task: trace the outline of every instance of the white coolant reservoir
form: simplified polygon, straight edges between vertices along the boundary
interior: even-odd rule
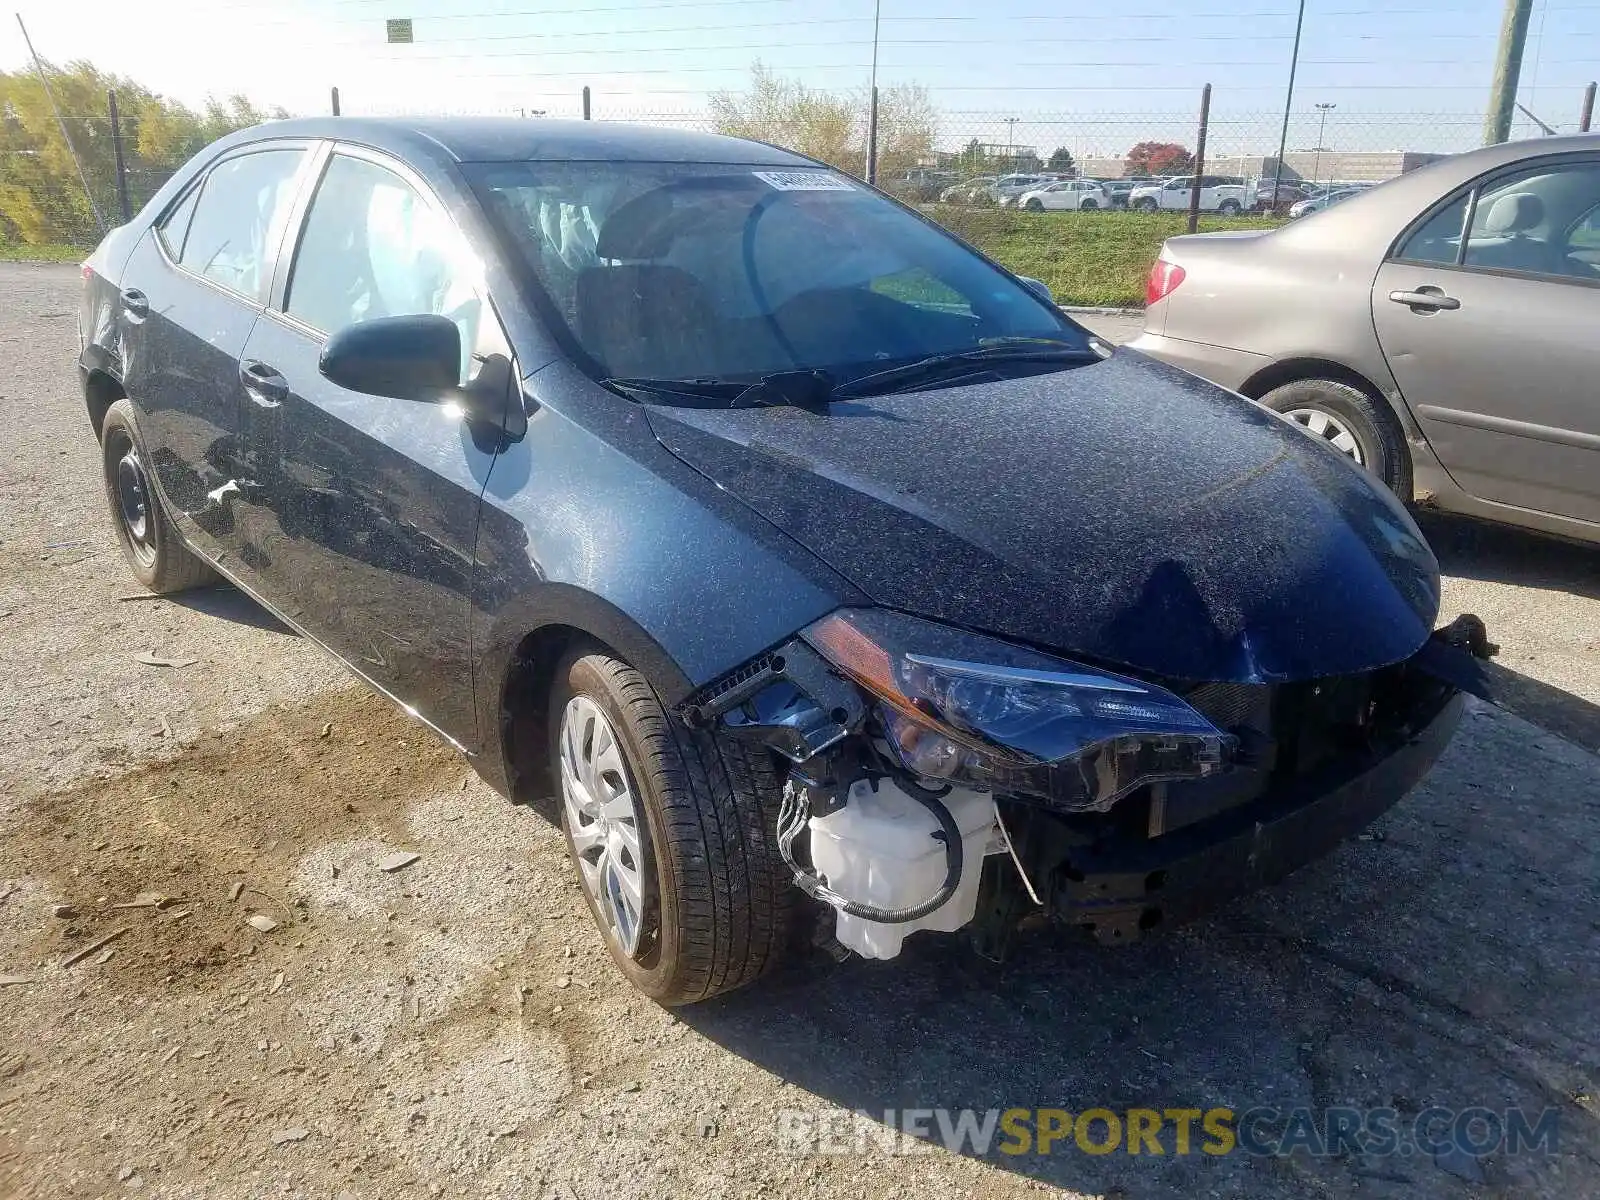
[[[942,886],[947,871],[944,843],[933,836],[940,827],[932,812],[885,778],[875,784],[862,779],[851,786],[845,807],[828,815],[809,819],[810,850],[814,868],[831,891],[847,899],[889,909],[908,908],[926,901]],[[963,835],[963,868],[958,886],[948,901],[928,915],[907,923],[887,924],[838,913],[836,935],[838,942],[867,958],[889,959],[899,954],[905,937],[921,929],[953,932],[973,920],[983,859],[987,852],[1004,852],[991,795],[956,788],[941,798]]]

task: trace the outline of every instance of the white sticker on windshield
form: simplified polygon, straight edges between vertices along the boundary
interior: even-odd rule
[[[825,170],[799,170],[795,171],[757,171],[752,173],[778,191],[851,191],[856,190],[853,184],[841,177]]]

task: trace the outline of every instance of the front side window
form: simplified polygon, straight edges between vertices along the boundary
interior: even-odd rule
[[[824,169],[777,169],[710,164],[544,163],[486,164],[470,168],[478,194],[548,301],[547,317],[602,377],[755,379],[779,371],[822,370],[841,382],[905,361],[976,348],[993,339],[1033,338],[1087,348],[1087,336],[1032,293],[948,235],[845,177]]]
[[[219,163],[207,176],[182,243],[180,262],[185,267],[253,300],[263,298],[276,241],[292,198],[292,185],[306,152],[298,148],[246,153]]]
[[[331,333],[362,320],[401,315],[445,315],[456,322],[461,332],[464,362],[476,343],[483,305],[477,281],[481,274],[449,220],[396,173],[367,160],[336,154],[330,161],[309,210],[291,276],[285,305],[287,313],[321,332]]]

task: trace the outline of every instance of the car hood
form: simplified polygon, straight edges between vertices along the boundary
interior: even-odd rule
[[[1370,476],[1287,421],[1195,377],[1124,348],[1104,362],[1036,375],[835,403],[825,415],[788,407],[718,410],[652,405],[646,410],[657,437],[668,449],[796,539],[879,604],[1137,672],[1181,679],[1263,682],[1353,673],[1400,660],[1416,651],[1431,631],[1438,605],[1437,562],[1402,506]]]

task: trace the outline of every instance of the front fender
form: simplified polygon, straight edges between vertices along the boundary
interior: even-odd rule
[[[570,366],[559,362],[524,381],[530,413],[527,435],[497,456],[485,490],[477,539],[473,611],[478,727],[489,740],[502,728],[500,706],[524,639],[550,626],[569,626],[611,647],[647,676],[668,706],[844,603],[866,603],[866,598],[808,551],[659,445],[638,406],[598,387]],[[498,760],[500,747],[486,746],[485,765]]]

